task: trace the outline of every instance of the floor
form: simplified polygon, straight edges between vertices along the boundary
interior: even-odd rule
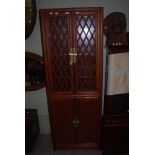
[[[51,140],[50,135],[39,135],[39,137],[37,139],[33,149],[31,153],[27,153],[24,155],[102,155],[102,152],[97,150],[60,150],[54,151],[52,148],[52,144]]]

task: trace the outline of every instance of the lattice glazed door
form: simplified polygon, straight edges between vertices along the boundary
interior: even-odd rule
[[[76,61],[74,72],[75,70],[75,81],[76,81],[75,85],[76,89],[76,93],[81,92],[94,92],[99,93],[99,88],[100,86],[98,85],[100,80],[100,74],[97,70],[97,68],[102,66],[101,63],[102,52],[99,43],[101,38],[100,37],[99,30],[98,26],[100,25],[100,21],[98,19],[98,13],[96,12],[80,12],[74,14],[74,22],[75,26],[74,35],[74,43],[77,54],[77,63]]]
[[[51,92],[59,93],[60,92],[68,92],[72,91],[73,87],[72,78],[73,72],[72,74],[73,68],[73,67],[70,63],[70,57],[69,53],[71,46],[71,40],[72,42],[71,35],[71,29],[69,24],[70,20],[70,18],[69,14],[65,14],[65,12],[48,12],[44,13],[44,21],[46,24],[46,26],[44,26],[45,37],[46,41],[46,52],[44,52],[44,54],[46,58],[45,63],[47,67],[46,68],[48,76],[48,86]]]

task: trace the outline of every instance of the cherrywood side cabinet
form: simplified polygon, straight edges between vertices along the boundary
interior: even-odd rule
[[[95,149],[100,148],[101,128],[101,111],[102,89],[102,80],[103,38],[103,8],[72,8],[68,9],[48,9],[40,10],[40,17],[42,37],[43,52],[44,58],[46,76],[47,86],[48,105],[51,130],[54,147],[56,149],[93,148]]]

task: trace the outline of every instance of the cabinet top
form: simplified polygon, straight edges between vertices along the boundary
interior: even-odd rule
[[[79,11],[86,11],[90,12],[95,11],[102,11],[105,9],[102,7],[79,7],[77,8],[57,8],[45,9],[41,9],[38,11],[43,12],[56,11],[61,11],[59,12],[64,11],[72,11],[70,12]]]

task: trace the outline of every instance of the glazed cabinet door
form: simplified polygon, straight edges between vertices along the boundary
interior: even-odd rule
[[[102,36],[103,38],[102,31],[102,11],[103,10],[99,9],[98,10],[80,11],[73,14],[74,15],[73,19],[74,27],[75,28],[73,31],[74,37],[74,46],[76,50],[77,55],[76,62],[74,65],[75,83],[76,94],[85,94],[94,93],[99,95],[101,93],[102,85],[102,56],[103,58],[102,51]]]
[[[57,94],[71,93],[73,88],[73,67],[70,63],[70,54],[69,56],[72,40],[71,30],[72,31],[70,24],[71,17],[70,16],[66,11],[56,11],[42,10],[44,11],[40,11],[40,15],[42,32],[42,37],[44,54],[44,58],[46,74],[47,87],[49,95],[52,94],[52,95]]]

